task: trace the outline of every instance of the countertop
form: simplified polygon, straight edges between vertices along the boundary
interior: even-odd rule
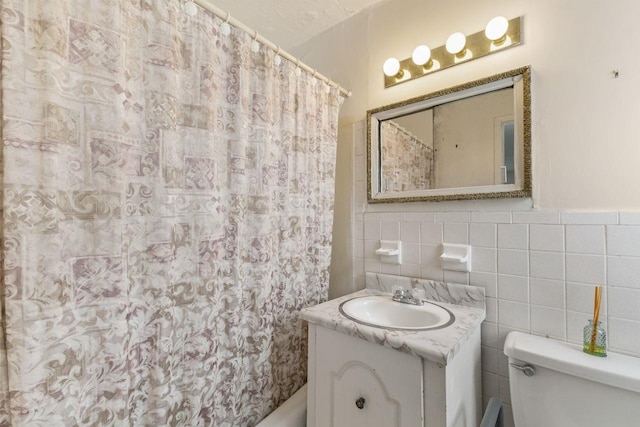
[[[376,274],[367,274],[367,289],[343,296],[318,305],[301,310],[299,317],[311,323],[393,349],[420,357],[439,364],[446,365],[450,362],[468,339],[480,326],[485,317],[484,293],[482,288],[430,281],[426,280]],[[383,291],[385,283],[401,284],[407,288],[423,288],[427,290],[426,301],[434,303],[450,310],[456,316],[453,324],[442,329],[426,330],[398,330],[368,326],[349,319],[339,312],[340,303],[353,298],[370,295],[391,295],[391,293]],[[456,297],[464,294],[464,301]],[[471,295],[471,304],[468,300]],[[448,302],[442,300],[452,300]]]

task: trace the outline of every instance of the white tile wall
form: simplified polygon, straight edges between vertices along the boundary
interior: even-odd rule
[[[640,357],[640,212],[568,212],[536,210],[475,209],[477,204],[461,202],[450,206],[470,206],[468,212],[442,209],[440,204],[367,205],[365,199],[357,199],[358,192],[366,193],[366,177],[355,175],[354,180],[354,222],[354,284],[363,288],[365,271],[380,271],[435,280],[445,280],[485,287],[486,293],[487,318],[482,326],[483,386],[484,400],[497,394],[509,403],[507,359],[502,352],[505,336],[513,329],[576,343],[581,343],[583,328],[592,314],[594,284],[605,285],[601,318],[607,331],[610,350]],[[442,271],[439,259],[442,242],[471,244],[473,249],[473,268],[470,273]],[[378,239],[399,235],[403,239],[404,263],[400,266],[381,264],[373,252]],[[363,161],[364,151],[355,143],[355,157]]]
[[[640,215],[622,213],[573,213],[536,211],[490,212],[400,212],[365,213],[360,231],[355,227],[354,246],[362,248],[354,251],[355,283],[363,283],[364,271],[376,271],[483,286],[486,290],[487,317],[482,327],[483,386],[485,399],[496,394],[508,399],[508,371],[498,367],[506,363],[502,350],[504,339],[512,329],[580,344],[582,337],[582,329],[592,314],[594,285],[606,285],[601,317],[608,334],[610,351],[640,356]],[[471,273],[442,271],[439,258],[442,242],[472,244],[473,268]],[[381,265],[375,254],[378,235],[390,238],[397,235],[403,240],[403,266]]]

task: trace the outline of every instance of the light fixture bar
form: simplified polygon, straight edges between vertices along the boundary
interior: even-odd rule
[[[521,44],[521,16],[508,21],[508,27],[506,35],[504,38],[495,42],[487,38],[484,30],[477,32],[466,37],[466,44],[464,50],[459,55],[448,53],[444,44],[431,50],[431,59],[427,66],[416,65],[413,61],[411,57],[400,61],[400,72],[396,76],[390,76],[384,75],[384,83],[386,88],[402,83],[475,59]]]

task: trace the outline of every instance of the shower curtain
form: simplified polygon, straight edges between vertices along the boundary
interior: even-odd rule
[[[326,300],[331,245],[337,118],[341,97],[339,92],[283,59],[242,32],[201,9],[196,17],[186,16],[177,0],[2,0],[3,65],[2,72],[2,267],[0,349],[0,426],[252,426],[306,382],[306,328],[296,317],[297,310]]]

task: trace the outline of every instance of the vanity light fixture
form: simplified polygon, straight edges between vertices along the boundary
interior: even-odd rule
[[[466,36],[462,33],[458,32],[451,34],[446,41],[445,45],[431,49],[425,45],[421,45],[415,48],[411,57],[400,61],[395,58],[390,58],[385,61],[384,68],[384,80],[386,88],[456,65],[521,44],[521,24],[522,16],[508,20],[500,15],[490,20],[484,30]]]

